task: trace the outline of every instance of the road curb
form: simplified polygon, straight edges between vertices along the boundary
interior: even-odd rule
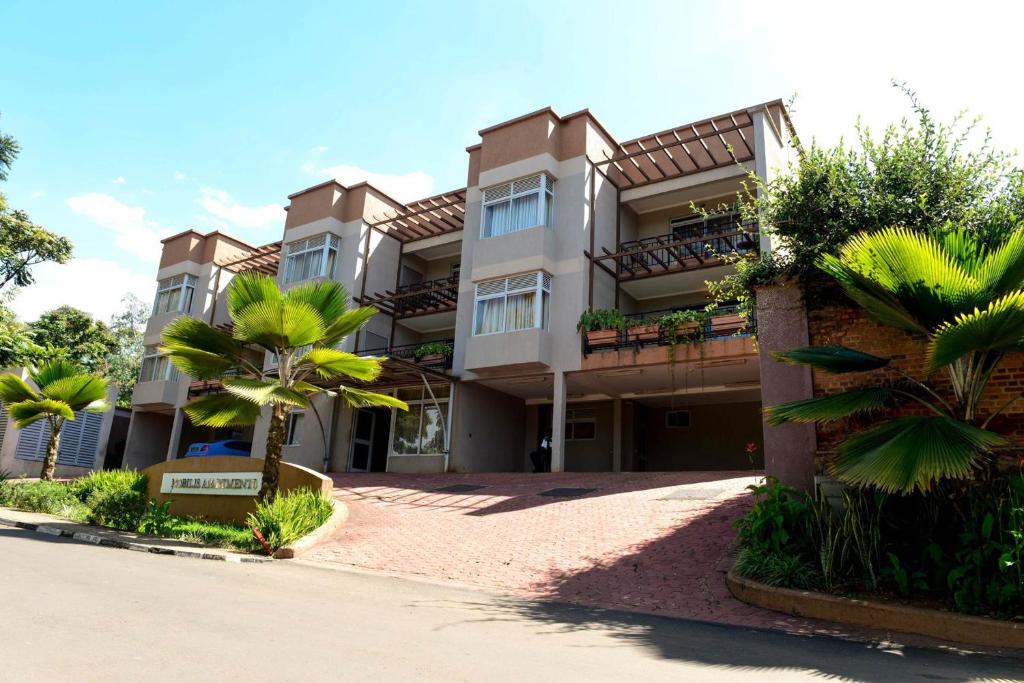
[[[274,561],[269,557],[211,552],[200,548],[178,549],[135,541],[129,541],[106,537],[87,532],[64,529],[46,524],[40,524],[0,517],[0,524],[11,526],[56,537],[63,537],[99,546],[156,554],[207,560],[221,561],[235,563],[265,563]]]

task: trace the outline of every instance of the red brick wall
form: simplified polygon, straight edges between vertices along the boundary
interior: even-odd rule
[[[918,379],[924,379],[926,344],[906,333],[881,324],[866,316],[861,309],[847,306],[826,306],[809,314],[809,333],[811,345],[842,345],[879,356],[893,358],[892,365]],[[1002,405],[1012,394],[1024,392],[1024,352],[1006,355],[993,376],[979,410],[982,419]],[[835,375],[813,371],[815,395],[824,395],[876,383],[884,371]],[[1012,405],[990,423],[989,429],[1011,437],[1017,445],[1024,445],[1024,399]],[[818,426],[819,455],[826,453],[849,431],[870,425],[878,416]],[[933,374],[928,381],[948,401],[952,403],[952,394],[945,370]],[[924,406],[908,406],[897,409],[900,414],[929,414]],[[895,377],[890,371],[884,376]]]

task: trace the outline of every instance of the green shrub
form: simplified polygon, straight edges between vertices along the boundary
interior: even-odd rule
[[[0,490],[0,505],[36,512],[58,515],[64,515],[79,518],[82,513],[82,504],[74,497],[66,484],[52,481],[25,481],[23,482],[7,482]]]
[[[139,525],[139,530],[141,533],[160,536],[165,536],[168,532],[172,517],[169,513],[169,508],[172,501],[157,502],[156,499],[151,498],[148,503]]]
[[[740,545],[759,554],[795,555],[808,556],[812,555],[811,533],[814,522],[813,502],[802,492],[771,479],[765,485],[748,487],[756,501],[751,511],[736,521]]]
[[[81,502],[86,503],[93,494],[101,491],[116,490],[120,491],[133,490],[145,495],[147,482],[145,475],[134,470],[106,470],[91,473],[72,482],[69,487],[73,493]]]
[[[273,550],[286,546],[316,529],[329,519],[333,511],[331,502],[320,494],[304,488],[277,495],[270,503],[259,503],[256,512],[248,516],[248,525],[259,531]]]
[[[578,322],[577,330],[582,333],[589,331],[610,330],[616,330],[623,331],[626,327],[626,321],[624,316],[620,311],[612,309],[597,309],[590,311],[584,311],[581,315]]]
[[[814,564],[798,556],[781,554],[773,552],[759,553],[749,548],[744,548],[738,554],[734,567],[737,573],[745,577],[773,586],[802,589],[815,588],[820,584],[819,575]]]
[[[453,347],[450,343],[434,341],[422,344],[414,350],[414,356],[416,360],[420,360],[425,357],[431,355],[441,355],[447,358],[453,356]]]
[[[139,526],[146,511],[146,501],[145,494],[133,489],[100,488],[89,495],[86,505],[90,511],[87,520],[91,523],[122,530],[137,531]]]
[[[198,519],[178,517],[172,517],[165,535],[182,541],[204,545],[226,548],[235,548],[247,551],[254,551],[259,549],[259,545],[254,538],[251,530],[243,527]]]

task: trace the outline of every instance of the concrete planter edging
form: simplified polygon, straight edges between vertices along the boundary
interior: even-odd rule
[[[1024,649],[1024,624],[936,610],[836,596],[816,592],[775,587],[736,575],[731,569],[726,576],[727,586],[734,597],[748,604],[800,617],[806,617],[879,629],[911,633],[949,641],[991,648],[1007,648]]]
[[[348,508],[344,503],[332,499],[333,511],[331,517],[324,524],[290,545],[279,549],[272,556],[277,559],[294,559],[308,552],[345,522],[348,517]]]

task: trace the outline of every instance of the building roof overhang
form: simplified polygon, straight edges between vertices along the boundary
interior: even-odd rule
[[[403,210],[397,210],[392,213],[373,217],[370,227],[390,236],[404,243],[463,230],[465,215],[466,187],[405,204]]]

